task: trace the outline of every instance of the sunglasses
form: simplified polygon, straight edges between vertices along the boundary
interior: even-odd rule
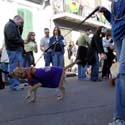
[[[30,35],[33,36],[35,36],[35,34]]]

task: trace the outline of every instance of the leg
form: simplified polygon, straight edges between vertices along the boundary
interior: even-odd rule
[[[102,78],[105,77],[106,77],[107,73],[107,60],[109,59],[105,59],[104,62],[102,70]]]
[[[94,64],[92,65],[91,72],[91,80],[93,81],[97,81],[98,80],[98,76],[99,66],[99,60],[97,52],[96,54],[95,52],[96,56],[96,60]]]
[[[81,64],[81,77],[82,79],[86,78],[86,73],[87,65],[83,66]]]
[[[10,74],[17,66],[17,64],[19,61],[22,67],[23,56],[22,58],[22,52],[20,51],[7,51],[9,59],[9,70]],[[11,78],[9,81],[10,88],[13,90],[19,90],[22,88],[19,88],[20,81],[18,80],[20,79],[15,78]]]
[[[60,80],[59,87],[61,94],[56,98],[59,100],[63,99],[64,98],[65,90],[64,85],[64,81],[65,71],[63,69],[62,75]]]
[[[117,55],[119,62],[119,74],[116,80],[116,84],[115,95],[115,110],[114,117],[117,119],[118,118],[122,120],[125,120],[125,53],[124,55],[125,49],[125,39],[118,41],[115,42],[115,46],[117,54]]]
[[[58,57],[57,53],[54,53],[52,56],[53,67],[54,66],[58,66],[58,62],[57,64],[58,60],[57,55]]]
[[[45,66],[50,66],[51,58],[51,54],[52,53],[48,52],[46,54],[46,62]]]
[[[78,64],[78,79],[81,79],[81,66],[82,65]]]
[[[64,54],[60,53],[59,53],[58,57],[60,58],[58,58],[59,66],[64,67]]]
[[[49,53],[48,52],[44,54],[45,66],[49,66],[50,65],[49,60]]]
[[[28,99],[31,97],[32,91],[32,86],[30,86],[30,88],[28,90],[27,94],[25,98]]]
[[[36,94],[38,88],[41,87],[41,83],[39,83],[31,87],[29,91],[28,92],[27,98],[29,98],[31,97],[31,98],[32,99],[28,102],[35,102],[37,97]],[[31,96],[32,93],[33,91],[33,96],[32,97]]]

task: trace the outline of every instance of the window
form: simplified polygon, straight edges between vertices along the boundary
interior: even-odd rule
[[[23,34],[22,35],[24,39],[26,38],[28,33],[32,31],[33,31],[33,19],[32,12],[28,11],[30,10],[24,9],[19,8],[17,11],[18,15],[22,16],[24,19],[24,23]]]

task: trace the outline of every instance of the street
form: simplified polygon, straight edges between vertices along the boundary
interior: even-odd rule
[[[75,77],[67,77],[65,83],[66,92],[64,100],[59,101],[56,98],[58,91],[55,89],[40,88],[38,91],[38,98],[36,102],[34,103],[29,103],[25,100],[25,96],[27,91],[27,86],[24,90],[16,92],[17,91],[10,91],[7,86],[7,88],[3,90],[0,91],[0,125],[108,125],[108,123],[112,121],[113,115],[114,88],[109,85],[108,81],[105,80],[101,82],[97,82],[85,81],[87,80],[80,81]]]

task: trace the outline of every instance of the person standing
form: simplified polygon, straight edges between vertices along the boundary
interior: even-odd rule
[[[8,68],[9,60],[7,52],[5,47],[5,43],[3,43],[2,47],[0,51],[1,51],[0,63],[2,63],[0,65],[1,69],[7,72],[8,72]],[[8,75],[4,73],[2,73],[2,80],[4,83],[8,83],[8,79],[9,81],[8,76]]]
[[[99,72],[99,58],[104,58],[104,52],[102,44],[102,39],[105,35],[106,31],[106,28],[102,26],[98,27],[95,33],[92,38],[90,46],[88,52],[87,59],[88,65],[89,65],[93,66],[91,68],[91,80],[93,81],[97,81],[100,79],[98,78]]]
[[[76,58],[77,53],[77,49],[75,44],[74,41],[70,41],[69,45],[67,49],[68,54],[68,58],[70,61],[71,64],[74,60],[72,59]]]
[[[50,63],[52,63],[52,52],[51,47],[46,53],[45,50],[49,48],[49,43],[50,39],[49,34],[49,29],[47,28],[44,29],[45,36],[41,39],[40,44],[40,48],[44,55],[45,65],[46,66],[50,66]]]
[[[59,28],[60,27],[55,27],[53,31],[53,35],[50,39],[50,44],[48,45],[53,46],[52,49],[52,56],[53,66],[59,66],[63,67],[64,65],[64,48],[66,44],[66,40],[65,42],[63,35],[62,37],[61,32]]]
[[[105,57],[102,69],[102,78],[109,78],[110,70],[111,66],[113,62],[113,60],[115,57],[114,53],[113,55],[114,46],[113,43],[114,45],[112,38],[111,37],[111,33],[109,32],[107,32],[105,37],[103,39],[103,46],[104,52],[106,56],[106,59]]]
[[[70,41],[68,47],[67,48],[68,58],[71,64],[72,63],[75,61],[77,53],[77,48],[74,42],[75,41]],[[76,69],[74,65],[73,67],[71,67],[67,70],[72,71],[74,71],[72,70],[77,71],[74,69]]]
[[[77,43],[78,47],[77,56],[77,60],[79,60],[78,67],[78,79],[81,80],[86,78],[86,74],[87,64],[86,66],[87,62],[86,58],[87,56],[88,48],[90,44],[90,41],[89,36],[91,32],[90,28],[89,30],[88,28],[83,35],[78,38]]]
[[[125,125],[125,5],[125,0],[112,0],[111,8],[111,12],[107,9],[104,7],[99,7],[99,11],[103,13],[103,14],[106,18],[111,24],[112,28],[112,36],[114,43],[117,55],[117,59],[119,62],[119,73],[116,79],[115,88],[115,102],[114,115],[114,119],[113,124],[118,125]]]
[[[31,65],[35,66],[35,61],[34,57],[33,52],[37,53],[38,51],[37,44],[35,40],[35,33],[33,32],[29,32],[26,40],[24,44],[25,55],[26,59],[26,66],[27,64],[29,68]]]
[[[10,18],[9,23],[8,21],[4,28],[4,33],[5,45],[9,59],[9,71],[10,73],[16,68],[18,63],[20,63],[21,66],[22,64],[23,56],[22,58],[23,48],[24,42],[22,38],[21,37],[21,36],[20,32],[21,34],[19,27],[21,27],[22,26],[24,21],[22,17],[18,15],[16,15],[13,19],[12,21]],[[10,89],[13,90],[17,90],[17,91],[22,89],[22,87],[20,87],[20,83],[19,79],[13,78],[12,77],[9,81]]]

